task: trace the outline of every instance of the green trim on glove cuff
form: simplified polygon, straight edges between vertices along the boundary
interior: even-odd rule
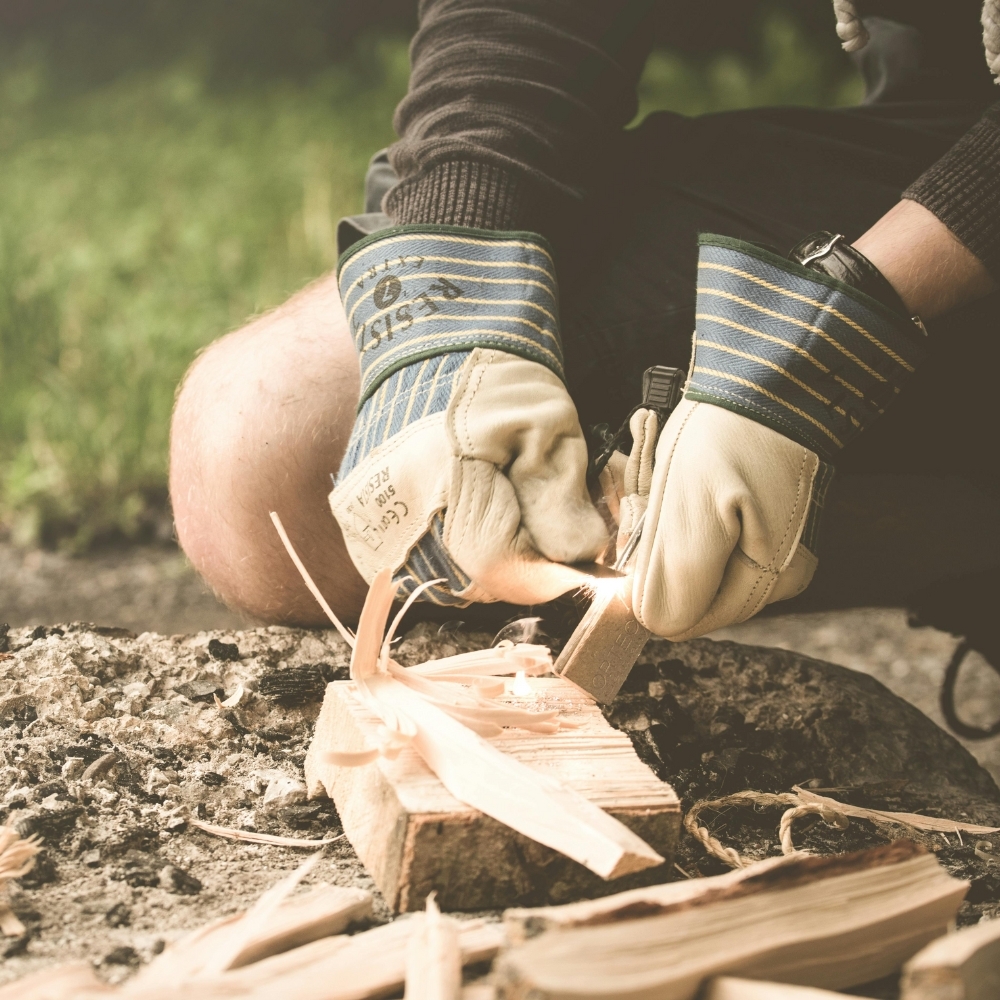
[[[764,424],[809,448],[828,461],[880,415],[907,383],[928,349],[916,325],[858,290],[753,245],[724,237],[706,234],[700,238],[694,362],[685,397],[727,408]]]
[[[339,260],[338,274],[341,296],[360,361],[362,381],[359,409],[392,374],[425,359],[480,348],[494,348],[544,365],[564,381],[562,350],[558,333],[558,300],[554,263],[547,242],[534,233],[484,231],[451,226],[409,225],[379,231],[351,246]]]

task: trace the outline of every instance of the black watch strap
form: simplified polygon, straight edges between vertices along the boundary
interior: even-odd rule
[[[897,292],[872,262],[849,243],[842,235],[819,230],[805,238],[790,251],[788,259],[840,281],[865,293],[902,316],[910,319],[923,331],[923,325],[919,318],[911,315]]]

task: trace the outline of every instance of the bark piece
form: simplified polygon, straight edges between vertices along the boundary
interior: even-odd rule
[[[904,967],[901,983],[901,1000],[993,1000],[1000,995],[1000,919],[994,919],[947,935],[934,941],[911,959]]]
[[[969,885],[949,876],[932,855],[903,840],[879,849],[825,858],[797,856],[747,869],[751,876],[723,883],[709,878],[697,896],[662,906],[626,907],[606,915],[602,922],[544,933],[509,950],[497,962],[495,973],[500,996],[509,1000],[569,1000],[584,996],[591,1000],[692,1000],[706,981],[722,973],[834,989],[870,982],[899,968],[905,960],[948,928]]]
[[[459,801],[434,774],[414,747],[407,747],[393,760],[382,758],[365,767],[339,767],[323,761],[325,748],[359,753],[377,742],[378,718],[355,699],[350,681],[330,684],[306,763],[306,779],[311,797],[325,789],[336,804],[345,832],[389,903],[396,911],[422,908],[427,895],[436,889],[442,910],[481,909],[521,903],[556,901],[607,891],[605,884],[583,867]],[[536,709],[556,708],[578,728],[546,735],[506,729],[491,745],[533,769],[559,781],[624,824],[658,854],[669,859],[676,843],[680,821],[679,804],[670,786],[660,780],[638,759],[627,736],[611,728],[591,699],[572,684],[559,678],[530,679]],[[416,717],[421,707],[411,698],[401,709]],[[644,855],[637,844],[627,845],[641,864]],[[659,878],[658,867],[645,876],[647,881]]]

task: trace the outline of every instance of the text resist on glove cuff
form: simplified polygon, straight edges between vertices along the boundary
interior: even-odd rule
[[[362,380],[359,409],[392,374],[421,360],[489,346],[543,364],[564,380],[562,353],[558,338],[558,308],[553,260],[542,239],[531,233],[498,233],[439,226],[386,229],[354,245],[341,258],[338,277],[342,300],[361,364]]]

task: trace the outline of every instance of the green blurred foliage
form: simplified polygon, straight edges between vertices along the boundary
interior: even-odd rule
[[[148,537],[165,508],[169,417],[175,388],[197,351],[253,314],[272,307],[335,263],[336,218],[360,210],[365,165],[372,152],[392,141],[391,115],[408,82],[406,43],[403,37],[355,37],[348,56],[296,75],[285,70],[220,79],[219,62],[203,49],[165,61],[150,60],[148,32],[131,67],[117,39],[114,77],[70,71],[59,59],[70,43],[47,44],[42,34],[0,47],[0,243],[0,528],[22,545],[42,542],[80,551],[97,539]],[[785,14],[765,19],[757,54],[678,55],[659,50],[650,60],[641,87],[643,114],[656,107],[691,113],[767,103],[835,104],[858,98],[857,86],[835,47],[812,44]]]
[[[371,153],[391,140],[391,116],[409,76],[405,40],[385,40],[361,46],[351,61],[318,74],[307,84],[265,83],[221,95],[207,91],[198,65],[191,61],[154,74],[133,74],[75,97],[47,97],[47,64],[40,52],[29,52],[0,76],[0,439],[0,517],[18,542],[55,541],[78,550],[101,536],[137,537],[164,498],[169,417],[176,385],[198,349],[255,313],[273,306],[334,263],[336,218],[360,209],[365,165]]]
[[[693,115],[750,107],[779,105],[846,106],[859,104],[864,95],[864,85],[860,74],[841,51],[831,27],[829,37],[807,33],[785,10],[774,10],[762,19],[759,28],[759,50],[753,54],[719,52],[700,57],[663,49],[654,50],[648,61],[638,89],[639,110],[634,123],[640,122],[650,112],[664,110]]]

